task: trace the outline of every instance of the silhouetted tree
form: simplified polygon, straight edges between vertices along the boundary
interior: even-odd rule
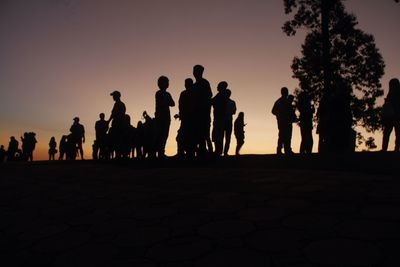
[[[309,30],[302,48],[302,57],[295,57],[292,63],[293,77],[298,79],[301,87],[296,92],[296,96],[302,91],[307,92],[318,107],[323,95],[332,89],[332,84],[339,81],[352,86],[351,99],[351,106],[353,117],[353,125],[362,126],[369,132],[379,129],[379,120],[380,108],[376,108],[376,99],[384,94],[379,80],[384,75],[384,61],[374,41],[374,37],[355,27],[358,23],[356,17],[352,14],[347,13],[341,0],[284,0],[285,12],[287,14],[297,11],[292,20],[287,21],[283,26],[283,30],[288,36],[295,35],[298,28],[305,28]]]

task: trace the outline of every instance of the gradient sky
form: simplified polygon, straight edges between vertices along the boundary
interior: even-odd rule
[[[199,63],[206,67],[204,75],[210,82],[215,95],[217,82],[224,80],[228,82],[239,111],[245,112],[246,138],[242,153],[274,153],[276,148],[277,130],[275,117],[270,112],[274,102],[279,96],[281,87],[286,86],[292,91],[299,83],[293,78],[290,67],[293,57],[299,54],[306,33],[301,31],[294,37],[287,37],[281,30],[283,23],[291,17],[284,14],[283,0],[67,0],[0,0],[0,143],[7,147],[11,134],[18,138],[26,131],[37,132],[38,145],[34,154],[36,159],[47,159],[48,142],[51,136],[55,136],[58,143],[62,134],[67,134],[75,116],[79,117],[86,130],[85,156],[90,159],[94,133],[94,125],[99,113],[105,112],[107,119],[114,103],[110,94],[114,89],[120,91],[134,126],[141,118],[142,111],[147,110],[149,114],[154,114],[154,96],[157,89],[157,78],[165,74],[170,80],[170,92],[176,103],[184,85],[184,79],[192,76],[192,66]],[[391,0],[346,0],[345,4],[358,18],[360,28],[373,35],[386,63],[386,71],[382,83],[386,93],[389,79],[400,76],[399,30],[400,20],[400,5]],[[172,155],[176,153],[176,132],[179,126],[179,121],[172,121],[167,147],[167,154]],[[298,151],[300,136],[299,128],[295,125],[293,136],[293,150]],[[381,134],[376,132],[377,145],[381,144]],[[231,150],[232,154],[236,143],[233,139]],[[176,107],[171,109],[171,114],[178,112]]]

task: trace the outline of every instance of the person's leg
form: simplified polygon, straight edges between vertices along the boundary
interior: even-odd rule
[[[291,145],[292,127],[292,123],[287,123],[289,124],[285,125],[284,136],[284,146],[285,154],[291,154],[292,152]]]
[[[282,124],[278,122],[278,134],[277,149],[277,153],[278,155],[282,154],[282,148],[284,141],[284,128]]]
[[[395,130],[395,150],[393,151],[399,152],[400,150],[400,121],[396,121],[394,126]]]
[[[80,155],[80,156],[83,161],[84,157],[82,144],[82,140],[79,140],[78,144],[78,148]]]
[[[393,128],[393,124],[389,123],[385,123],[383,126],[383,134],[382,147],[382,151],[387,151],[388,148],[389,138]]]
[[[244,140],[242,139],[237,139],[237,144],[235,154],[238,155],[240,154],[240,151],[244,143]]]
[[[231,138],[232,130],[232,123],[231,121],[227,121],[226,129],[225,134],[225,140],[224,155],[227,156],[229,151]]]

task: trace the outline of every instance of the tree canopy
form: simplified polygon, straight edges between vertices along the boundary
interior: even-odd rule
[[[283,31],[289,36],[295,35],[297,30],[303,28],[308,30],[301,52],[303,56],[294,58],[292,64],[293,76],[299,80],[300,88],[296,90],[296,94],[305,90],[312,98],[317,106],[325,90],[324,77],[324,40],[321,15],[323,4],[328,5],[327,21],[328,25],[328,41],[330,81],[334,83],[339,81],[352,87],[351,98],[351,103],[353,118],[353,124],[364,127],[368,131],[373,131],[379,129],[379,110],[376,106],[376,99],[384,94],[379,81],[384,73],[384,61],[375,43],[374,37],[357,28],[357,18],[352,14],[347,13],[341,0],[284,0],[285,13],[287,14],[295,12],[294,17],[283,25]]]

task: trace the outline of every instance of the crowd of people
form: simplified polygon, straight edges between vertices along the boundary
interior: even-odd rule
[[[203,76],[205,67],[197,65],[193,67],[193,78],[186,79],[178,101],[178,113],[172,117],[180,120],[180,126],[176,137],[178,158],[189,158],[211,156],[228,156],[232,132],[236,138],[235,155],[239,155],[245,139],[245,131],[244,112],[240,112],[233,123],[233,118],[237,110],[235,101],[231,99],[232,92],[228,87],[226,80],[218,83],[216,96],[213,96],[210,84]],[[169,79],[165,76],[160,76],[157,81],[158,89],[155,95],[155,114],[152,118],[145,110],[142,115],[143,121],[139,121],[135,128],[131,123],[131,118],[126,112],[126,107],[121,98],[121,94],[118,90],[111,93],[114,103],[109,119],[105,119],[105,113],[99,113],[99,119],[95,124],[96,138],[92,147],[92,158],[104,160],[115,158],[164,158],[171,121],[170,107],[175,107],[175,102],[168,91]],[[351,94],[351,87],[338,80],[332,89],[321,98],[316,114],[317,124],[317,134],[319,135],[318,152],[355,152],[356,132],[352,129]],[[311,154],[313,146],[313,130],[315,109],[310,97],[305,90],[299,93],[295,103],[295,97],[289,94],[288,88],[282,87],[281,96],[273,105],[272,114],[276,116],[278,128],[277,154],[282,154],[282,148],[286,155],[293,154],[291,143],[294,122],[299,124],[301,135],[300,154]],[[382,151],[387,151],[390,133],[395,129],[395,151],[399,151],[400,135],[400,83],[397,78],[389,81],[389,90],[380,114],[383,133]],[[79,117],[75,117],[69,134],[62,136],[57,148],[55,136],[50,139],[48,152],[50,160],[55,160],[58,152],[58,160],[75,160],[78,156],[84,160],[83,142],[85,144],[85,128],[80,122]],[[29,132],[21,136],[22,146],[19,150],[19,142],[12,135],[7,151],[2,144],[0,150],[0,162],[7,160],[33,160],[33,152],[37,142],[35,133]],[[211,110],[213,110],[213,120],[211,120]],[[295,114],[297,109],[300,117]]]

